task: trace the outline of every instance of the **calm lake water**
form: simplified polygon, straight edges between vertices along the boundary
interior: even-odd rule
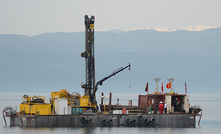
[[[161,133],[166,134],[178,134],[176,133],[183,134],[204,134],[221,133],[221,113],[220,115],[221,107],[221,94],[211,94],[207,95],[203,94],[195,95],[197,94],[190,94],[190,105],[199,105],[203,110],[203,116],[200,124],[201,126],[196,125],[196,128],[156,128],[134,127],[42,127],[38,128],[18,127],[10,127],[8,124],[6,127],[2,115],[2,111],[5,106],[11,106],[15,108],[19,109],[19,105],[21,102],[23,94],[19,93],[14,94],[12,93],[0,93],[0,108],[1,112],[0,121],[0,130],[1,134],[40,134],[38,133],[45,134],[67,134],[71,133],[75,134],[93,134],[126,133],[131,134],[135,133],[144,134],[150,133],[161,134]],[[112,104],[116,104],[117,98],[120,98],[120,104],[128,104],[128,100],[131,99],[133,100],[133,105],[137,105],[138,94],[113,94]],[[46,94],[39,94],[30,93],[29,96],[36,95],[40,95],[45,96],[48,100],[50,93]],[[196,119],[196,124],[198,124],[198,116]],[[97,97],[98,103],[100,103],[99,97]],[[6,118],[8,123],[9,125],[9,118]],[[108,93],[104,95],[109,95]],[[108,103],[108,100],[105,101]]]

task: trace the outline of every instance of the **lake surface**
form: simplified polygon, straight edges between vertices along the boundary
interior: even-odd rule
[[[22,100],[23,93],[15,93],[17,94],[9,93],[0,93],[0,108],[1,112],[0,121],[0,130],[1,134],[31,134],[68,134],[70,133],[75,134],[100,134],[125,133],[132,134],[136,133],[143,134],[152,133],[159,134],[163,133],[164,134],[196,134],[201,133],[199,134],[204,134],[221,133],[221,113],[220,115],[221,107],[221,94],[211,94],[207,95],[203,94],[190,94],[190,103],[193,107],[193,105],[199,105],[203,109],[202,111],[203,115],[200,123],[201,127],[197,126],[199,118],[196,118],[196,128],[166,128],[132,127],[40,127],[36,128],[22,127],[10,127],[8,124],[6,127],[2,115],[2,111],[5,106],[11,106],[15,108],[19,109],[19,105]],[[117,98],[120,98],[120,104],[128,104],[128,100],[133,99],[133,105],[137,105],[138,94],[113,94],[112,104],[117,103]],[[50,93],[41,93],[43,94],[30,93],[29,96],[36,95],[40,95],[45,96],[48,100]],[[99,97],[97,97],[98,103],[100,103]],[[9,125],[9,118],[6,118]],[[105,100],[107,104],[109,100]],[[109,95],[108,93],[104,95]]]

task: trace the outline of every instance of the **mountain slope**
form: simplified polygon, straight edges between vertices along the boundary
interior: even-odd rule
[[[219,37],[221,34],[221,28],[199,31],[183,31],[183,30],[172,32],[159,32],[152,30],[140,30],[116,33],[107,31],[99,32],[95,32],[95,50],[96,72],[96,82],[121,66],[125,66],[130,62],[132,66],[130,71],[126,70],[104,82],[103,86],[99,86],[99,91],[110,92],[127,92],[130,86],[134,92],[144,93],[144,88],[147,81],[149,82],[149,91],[154,93],[155,85],[154,77],[159,77],[165,86],[169,77],[174,77],[175,79],[173,86],[175,92],[183,93],[185,80],[187,82],[188,88],[188,92],[192,93],[196,93],[200,92],[205,93],[220,93],[221,81],[221,56],[220,52],[221,48],[221,40]],[[49,92],[53,90],[58,90],[64,88],[73,91],[82,92],[80,84],[85,81],[85,65],[84,58],[80,58],[80,53],[84,51],[84,32],[78,32],[76,33],[47,33],[31,37],[19,35],[0,35],[0,92]]]

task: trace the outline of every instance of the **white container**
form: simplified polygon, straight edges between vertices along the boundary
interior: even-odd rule
[[[55,113],[58,115],[67,115],[68,113],[68,100],[66,99],[59,99],[55,100]]]

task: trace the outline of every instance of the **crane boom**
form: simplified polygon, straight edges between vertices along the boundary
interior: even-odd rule
[[[118,73],[129,67],[129,70],[131,66],[129,62],[129,66],[128,64],[127,66],[123,68],[124,67],[121,67],[116,70],[111,74],[105,77],[96,83],[95,90],[95,94],[96,92],[98,88],[97,89],[98,85],[102,85],[104,81],[108,79]]]

